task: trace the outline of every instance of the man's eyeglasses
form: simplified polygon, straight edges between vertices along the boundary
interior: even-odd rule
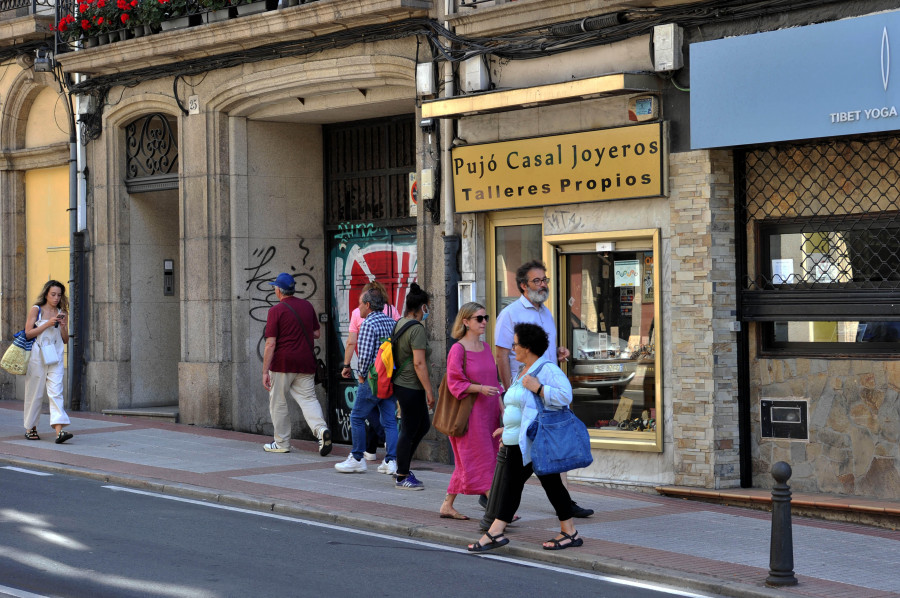
[[[511,346],[511,349],[514,349],[519,346],[519,343],[517,342],[513,342]]]
[[[551,279],[547,277],[542,277],[544,278],[535,278],[529,281],[535,285],[540,285],[541,283],[545,284],[549,284],[549,283]]]
[[[477,316],[472,316],[471,320],[472,319],[476,320],[478,323],[487,322],[489,321],[490,317],[489,315],[475,315]]]

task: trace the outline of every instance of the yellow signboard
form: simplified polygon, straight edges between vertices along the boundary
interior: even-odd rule
[[[664,151],[662,122],[650,124],[454,148],[451,153],[456,209],[458,213],[656,196],[664,195]]]

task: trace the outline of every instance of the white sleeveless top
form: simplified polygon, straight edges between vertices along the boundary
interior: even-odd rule
[[[64,351],[64,344],[58,327],[51,326],[42,332],[34,339],[35,341],[31,354],[31,360],[37,360],[42,363],[41,351],[41,347],[45,345],[55,345],[59,358],[59,365],[61,365]],[[44,318],[44,314],[40,306],[34,306],[39,308],[38,318],[34,324],[39,327],[48,321],[48,318]]]

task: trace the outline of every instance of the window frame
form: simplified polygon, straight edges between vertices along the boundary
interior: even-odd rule
[[[589,429],[592,449],[604,449],[662,453],[664,449],[665,402],[663,392],[665,373],[663,367],[663,344],[662,332],[666,325],[662,314],[663,296],[661,284],[661,274],[663,270],[660,229],[639,229],[580,234],[544,235],[545,246],[544,254],[554,258],[545,261],[548,267],[548,276],[556,283],[550,295],[559,306],[566,305],[562,280],[567,275],[562,259],[565,255],[567,247],[584,247],[598,243],[640,240],[646,239],[657,263],[654,268],[653,283],[656,293],[654,304],[655,323],[652,342],[656,348],[654,357],[655,379],[656,428],[654,433],[618,430]],[[558,338],[565,338],[566,332],[564,320],[554,309]],[[568,374],[569,362],[567,362],[559,365]]]
[[[900,344],[878,343],[775,342],[775,324],[779,322],[793,322],[900,321],[900,292],[896,289],[880,289],[864,288],[853,281],[813,284],[807,283],[785,283],[777,285],[767,281],[765,288],[757,290],[741,290],[742,320],[758,323],[758,349],[760,356],[803,356],[837,358],[900,358]],[[812,222],[822,223],[833,219],[827,217],[757,220],[754,224],[756,255],[755,271],[768,281],[772,280],[770,238],[777,235],[803,232],[804,226]],[[865,216],[866,221],[879,218],[876,213]],[[863,226],[858,223],[852,228]]]

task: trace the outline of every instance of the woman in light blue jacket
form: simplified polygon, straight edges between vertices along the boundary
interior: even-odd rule
[[[499,495],[501,499],[496,518],[486,533],[478,542],[468,545],[468,551],[481,552],[507,545],[509,541],[504,534],[507,525],[511,522],[520,503],[524,485],[533,473],[531,462],[531,441],[525,432],[537,416],[539,409],[536,395],[540,396],[548,409],[563,408],[572,402],[572,388],[567,376],[558,366],[543,358],[549,342],[546,334],[537,324],[521,323],[514,327],[515,336],[512,347],[518,361],[524,364],[517,378],[504,396],[503,427],[494,432],[501,435],[502,442],[507,448],[507,462],[503,476],[498,482],[503,488]],[[572,500],[558,473],[540,476],[538,478],[560,521],[561,533],[555,538],[543,543],[544,550],[556,550],[580,546],[584,543],[575,529],[572,517]]]

